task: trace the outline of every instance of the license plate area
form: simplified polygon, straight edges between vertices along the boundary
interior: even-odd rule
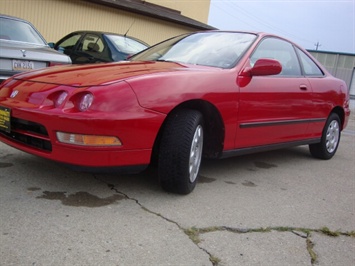
[[[9,108],[4,107],[0,106],[0,131],[6,131],[4,132],[10,133],[11,131],[11,109]]]
[[[12,67],[14,71],[29,71],[35,69],[35,65],[33,61],[16,60],[12,60]]]

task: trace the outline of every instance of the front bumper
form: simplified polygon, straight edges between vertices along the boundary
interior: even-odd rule
[[[66,164],[78,169],[91,169],[95,170],[106,168],[135,168],[133,167],[143,168],[150,163],[152,149],[158,131],[165,117],[161,114],[142,109],[134,115],[130,114],[129,119],[126,113],[105,116],[92,114],[89,118],[86,114],[74,116],[70,114],[61,113],[60,110],[54,111],[32,110],[17,108],[11,109],[11,132],[0,131],[0,141],[22,151],[45,158]],[[73,145],[59,142],[56,137],[56,131],[98,135],[117,136],[122,142],[122,146],[85,146]],[[118,120],[116,116],[126,118]]]

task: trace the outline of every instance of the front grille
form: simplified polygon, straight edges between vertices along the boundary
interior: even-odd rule
[[[52,147],[47,130],[43,125],[29,121],[25,120],[19,119],[12,117],[11,120],[11,133],[5,133],[6,136],[19,142],[32,147],[45,151],[52,151]]]

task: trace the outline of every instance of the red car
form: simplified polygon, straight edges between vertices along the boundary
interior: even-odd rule
[[[152,47],[134,56],[128,61],[113,63],[78,66],[65,66],[39,70],[17,75],[5,82],[0,89],[0,141],[26,152],[73,166],[77,169],[99,171],[113,168],[118,171],[133,172],[141,171],[151,164],[157,165],[159,180],[164,190],[187,195],[193,190],[196,184],[202,157],[220,158],[299,145],[309,145],[312,156],[323,159],[330,159],[336,152],[340,139],[341,131],[346,127],[350,113],[348,88],[344,82],[331,76],[309,53],[295,44],[277,36],[261,33],[214,31],[206,31],[187,34],[173,38]]]

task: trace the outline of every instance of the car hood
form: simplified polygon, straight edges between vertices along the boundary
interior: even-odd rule
[[[0,57],[3,58],[16,59],[36,61],[52,61],[64,63],[66,64],[71,63],[71,59],[66,55],[59,52],[49,47],[49,46],[33,44],[29,43],[13,41],[5,40],[0,40],[0,46],[1,52]]]
[[[75,87],[83,87],[102,86],[144,75],[149,75],[161,73],[181,71],[189,71],[193,70],[198,71],[216,70],[218,68],[204,67],[206,66],[185,65],[172,62],[154,62],[150,61],[144,62],[122,62],[85,65],[74,65],[55,67],[53,67],[19,74],[13,77],[18,80],[24,80],[34,82],[53,84],[63,85]]]

